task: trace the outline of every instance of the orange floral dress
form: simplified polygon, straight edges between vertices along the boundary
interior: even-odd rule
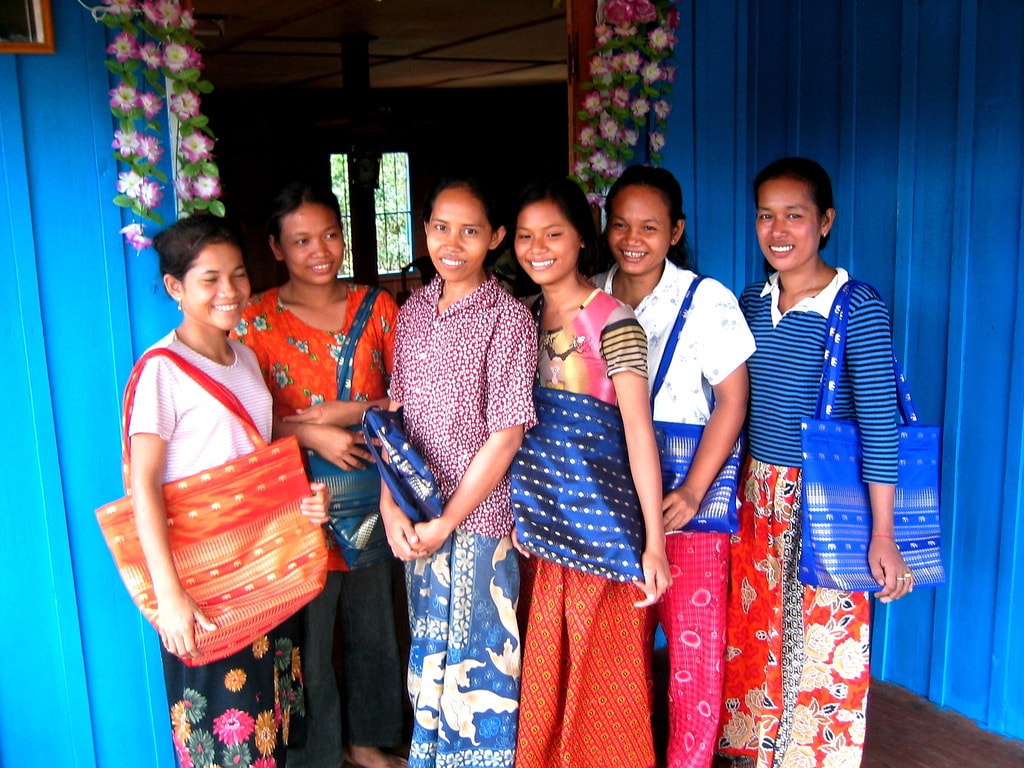
[[[370,288],[350,283],[343,327],[333,332],[311,327],[298,318],[279,298],[279,288],[274,288],[251,298],[237,329],[233,334],[239,341],[254,350],[264,377],[273,397],[275,417],[282,417],[316,404],[337,399],[337,364],[341,345],[362,300]],[[394,354],[394,330],[398,309],[394,299],[385,291],[381,291],[375,301],[365,327],[355,346],[352,370],[352,401],[366,401],[386,397]],[[332,537],[328,536],[330,570],[349,570]]]
[[[732,537],[730,590],[727,619],[725,691],[718,750],[732,757],[748,757],[759,768],[857,768],[861,762],[865,734],[869,665],[870,596],[806,586],[798,580],[801,494],[800,468],[776,466],[749,458],[744,475],[739,533]]]

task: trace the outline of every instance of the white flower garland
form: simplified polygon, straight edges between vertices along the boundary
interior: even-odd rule
[[[592,205],[601,206],[609,188],[634,156],[642,136],[645,132],[650,160],[655,166],[661,161],[671,105],[669,99],[676,69],[665,62],[673,53],[680,16],[670,0],[605,0],[599,10],[600,23],[595,27],[596,45],[590,63],[591,81],[581,86],[589,91],[578,114],[581,124],[575,147],[578,159],[573,169],[573,176],[587,194]]]

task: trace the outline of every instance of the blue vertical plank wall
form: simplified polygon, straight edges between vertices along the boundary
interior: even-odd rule
[[[1024,5],[1017,0],[850,0],[761,2],[682,0],[678,68],[665,165],[679,176],[686,194],[687,226],[701,269],[738,291],[748,282],[764,278],[763,262],[754,237],[751,180],[759,169],[777,157],[797,153],[818,159],[832,174],[839,212],[832,242],[823,256],[877,286],[892,308],[897,353],[905,363],[922,419],[944,426],[943,480],[944,552],[950,579],[944,588],[918,591],[902,602],[874,610],[873,673],[969,716],[990,730],[1024,739],[1024,710],[1017,704],[1024,681],[1024,657],[1017,649],[1024,632],[1024,365],[1024,194]]]
[[[3,556],[0,560],[0,615],[9,662],[0,667],[0,765],[16,768],[43,766],[173,766],[157,636],[140,618],[119,579],[96,525],[94,507],[121,494],[118,428],[119,394],[138,348],[155,340],[156,327],[170,328],[170,302],[154,299],[155,257],[124,250],[120,239],[121,213],[111,202],[116,180],[105,56],[105,29],[77,2],[53,2],[56,55],[0,55],[0,261],[5,279],[0,280],[0,359],[4,359],[7,412],[2,453],[6,490]]]

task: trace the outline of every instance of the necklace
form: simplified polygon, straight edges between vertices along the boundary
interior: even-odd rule
[[[822,277],[803,288],[799,289],[792,289],[787,287],[780,282],[780,289],[790,301],[795,302],[809,296],[815,296],[827,287],[834,280],[837,273],[834,269],[829,268],[827,277]]]

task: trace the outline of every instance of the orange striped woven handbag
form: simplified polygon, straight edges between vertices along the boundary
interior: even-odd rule
[[[197,641],[202,657],[199,661],[183,660],[189,667],[217,660],[238,652],[300,609],[322,590],[326,579],[327,552],[322,528],[311,524],[300,512],[299,501],[311,493],[297,441],[293,435],[267,445],[245,409],[232,392],[175,353],[163,348],[145,353],[134,367],[124,394],[122,441],[125,497],[96,510],[98,521],[127,589],[144,615],[156,628],[159,618],[151,578],[137,533],[131,499],[128,430],[137,382],[144,363],[158,354],[169,358],[241,420],[255,448],[250,454],[163,486],[172,557],[183,587],[217,627],[209,632],[197,628]]]

